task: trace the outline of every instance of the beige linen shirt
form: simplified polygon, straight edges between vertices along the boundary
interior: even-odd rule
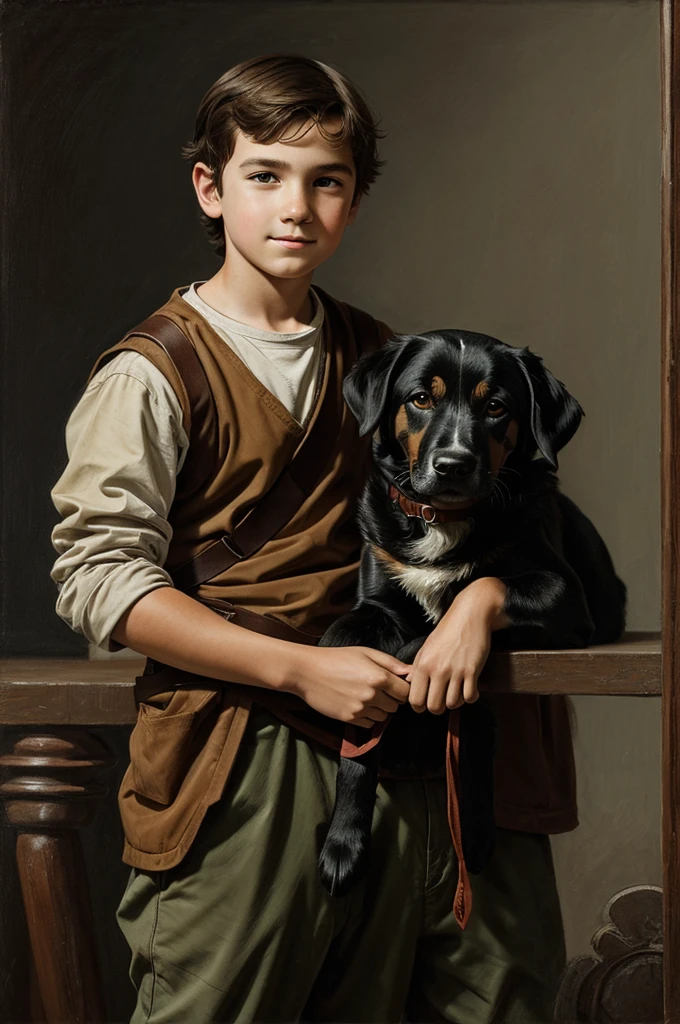
[[[121,647],[110,635],[123,613],[145,594],[161,586],[172,586],[172,580],[163,567],[173,532],[167,517],[174,497],[176,477],[185,460],[189,442],[182,424],[182,408],[168,380],[144,355],[126,350],[115,356],[92,379],[65,426],[68,465],[50,494],[61,519],[52,532],[52,543],[58,555],[50,575],[60,588],[55,610],[70,627],[104,650],[117,651]],[[311,325],[296,333],[269,332],[236,322],[208,306],[198,295],[195,284],[181,296],[195,308],[297,420],[303,424],[311,408],[320,361],[320,342],[324,308],[312,288],[314,311]]]

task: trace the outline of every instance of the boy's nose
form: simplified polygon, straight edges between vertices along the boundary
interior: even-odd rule
[[[306,195],[301,192],[290,195],[284,205],[281,214],[281,219],[283,222],[290,221],[297,223],[305,222],[311,218],[311,206]]]

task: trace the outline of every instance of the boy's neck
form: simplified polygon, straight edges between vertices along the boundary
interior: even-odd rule
[[[197,292],[206,303],[219,312],[237,321],[262,330],[284,333],[293,333],[303,329],[312,321],[314,308],[310,292],[312,274],[290,280],[273,278],[263,274],[254,275],[236,270],[225,262],[217,274],[197,288]]]

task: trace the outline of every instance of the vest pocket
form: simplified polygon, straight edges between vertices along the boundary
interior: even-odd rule
[[[133,788],[139,795],[159,804],[168,805],[174,800],[196,754],[200,748],[200,728],[210,711],[218,704],[220,689],[181,688],[168,693],[158,694],[151,701],[139,703],[138,719],[130,737],[130,752]]]

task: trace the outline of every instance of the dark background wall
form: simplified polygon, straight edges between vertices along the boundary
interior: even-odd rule
[[[217,33],[209,32],[209,22],[217,17],[224,24],[226,11],[216,4],[118,4],[54,3],[5,6],[3,13],[4,158],[9,169],[3,180],[7,245],[4,254],[3,325],[3,441],[5,460],[3,524],[4,544],[4,654],[84,654],[84,644],[54,614],[55,588],[47,576],[54,557],[49,535],[55,516],[48,493],[65,463],[63,428],[96,355],[161,303],[178,283],[213,272],[215,262],[199,228],[186,168],[178,151],[192,131],[195,108],[209,82],[236,58],[253,52],[252,37],[239,45],[238,16],[229,19],[227,53],[216,53]]]
[[[181,146],[191,135],[196,107],[205,90],[229,65],[259,53],[293,50],[337,64],[363,88],[389,132],[380,149],[388,164],[337,255],[317,276],[320,284],[405,331],[454,326],[483,331],[538,352],[587,409],[587,420],[560,460],[562,485],[597,523],[631,592],[630,629],[658,629],[659,603],[659,6],[657,0],[468,0],[393,2],[286,0],[142,3],[8,0],[0,6],[0,147],[2,391],[2,655],[87,655],[86,644],[57,619],[49,571],[54,555],[48,536],[56,517],[48,495],[65,462],[63,427],[97,354],[164,301],[176,286],[211,275],[217,266],[200,226]],[[552,840],[571,956],[586,951],[601,905],[619,887],[659,880],[659,701],[579,697],[576,738],[581,828]],[[112,778],[112,797],[86,836],[88,874],[100,927],[98,936],[112,1021],[127,1019],[130,1002],[126,952],[112,918],[125,879]],[[1,829],[0,1019],[22,937],[9,833]],[[118,777],[125,766],[127,733],[120,729],[108,739],[119,756]]]

